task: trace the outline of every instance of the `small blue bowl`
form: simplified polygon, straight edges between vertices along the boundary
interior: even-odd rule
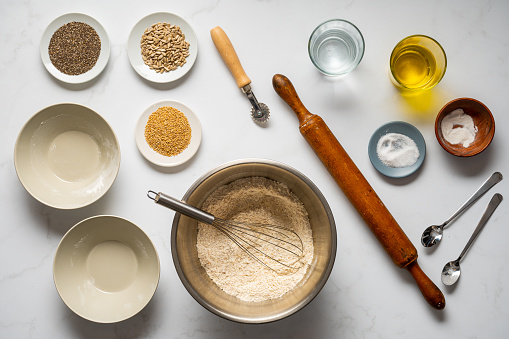
[[[395,178],[402,178],[411,175],[419,169],[424,160],[426,152],[426,147],[424,138],[418,129],[412,125],[408,123],[400,121],[394,121],[381,126],[374,132],[370,139],[368,146],[368,152],[371,163],[380,173],[388,177]],[[390,167],[385,165],[379,158],[377,152],[377,145],[380,138],[389,133],[396,133],[405,135],[412,139],[417,145],[419,152],[419,156],[417,160],[413,165],[406,167]]]

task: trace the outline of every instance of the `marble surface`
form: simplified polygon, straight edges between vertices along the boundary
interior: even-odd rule
[[[509,2],[504,0],[404,1],[319,0],[311,1],[270,0],[260,1],[208,0],[204,1],[60,1],[0,1],[0,113],[2,118],[0,138],[1,203],[0,268],[0,338],[21,338],[349,338],[501,338],[509,334],[509,253],[505,241],[509,237],[507,200],[503,202],[462,262],[462,278],[453,288],[446,288],[439,279],[442,266],[459,255],[494,192],[509,196],[507,178],[458,218],[446,232],[442,244],[433,251],[421,247],[419,237],[426,226],[444,221],[496,170],[508,175],[509,120],[507,94],[509,86]],[[225,162],[251,157],[277,160],[300,170],[314,182],[328,200],[337,223],[338,249],[334,269],[320,295],[301,311],[278,322],[261,325],[244,325],[221,319],[200,306],[184,289],[173,266],[170,248],[171,211],[156,206],[145,196],[147,189],[164,190],[179,198],[200,175]],[[132,220],[147,232],[158,249],[162,272],[155,296],[141,313],[118,324],[98,324],[82,319],[67,308],[56,291],[52,275],[53,258],[60,239],[69,228],[87,217],[109,213]],[[102,114],[116,132],[123,153],[119,175],[111,190],[96,203],[77,210],[59,210],[43,206],[28,194],[17,179],[13,161],[14,142],[24,123],[41,108],[61,102],[74,102],[88,106]],[[396,268],[299,133],[296,116],[272,89],[271,77],[278,72],[289,77],[307,108],[324,119],[417,248],[421,267],[442,290],[448,303],[442,312],[428,307],[407,271]],[[148,14],[161,11],[173,12],[187,19],[198,33],[199,55],[193,69],[183,79],[168,85],[156,85],[143,80],[130,66],[126,51],[128,34],[137,21]],[[59,15],[78,11],[96,18],[105,28],[111,40],[111,57],[105,70],[94,82],[72,87],[56,80],[45,69],[39,56],[39,42],[46,26]],[[185,165],[168,170],[147,163],[135,146],[134,130],[137,119],[147,106],[164,99],[178,100],[193,108],[204,126],[202,144],[196,156]],[[481,155],[464,159],[445,153],[434,137],[434,116],[445,103],[459,97],[473,97],[488,105],[496,119],[496,134],[492,145]],[[437,87],[416,97],[402,94],[392,86],[387,75],[389,54],[399,40],[410,34],[427,34],[438,40],[446,51],[449,63],[445,77]],[[367,50],[359,67],[347,76],[332,79],[319,74],[307,56],[307,39],[318,23],[336,17],[353,21],[364,35]],[[421,131],[427,144],[427,155],[422,169],[406,179],[389,179],[379,174],[369,162],[367,147],[370,136],[381,124],[397,119],[411,123]],[[249,118],[249,101],[241,94],[210,39],[209,30],[220,24],[230,37],[251,80],[257,97],[271,108],[271,120],[266,128],[257,127]]]

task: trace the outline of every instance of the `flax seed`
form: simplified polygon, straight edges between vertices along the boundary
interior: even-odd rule
[[[61,72],[68,75],[79,75],[87,72],[94,67],[99,57],[101,50],[101,40],[95,29],[86,23],[78,22],[70,22],[57,29],[50,39],[48,50],[50,60],[55,67]]]

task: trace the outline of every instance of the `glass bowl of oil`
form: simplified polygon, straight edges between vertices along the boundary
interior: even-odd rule
[[[394,85],[400,89],[405,90],[424,90],[431,89],[439,83],[445,74],[447,66],[447,58],[444,50],[438,42],[429,36],[421,35],[413,35],[405,38],[398,43],[393,50],[390,57],[390,77]]]

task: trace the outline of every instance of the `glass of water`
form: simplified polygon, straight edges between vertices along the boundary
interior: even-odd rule
[[[326,75],[335,76],[345,74],[353,70],[360,62],[363,56],[365,46],[363,36],[357,27],[348,21],[340,19],[333,19],[320,24],[313,32],[310,37],[308,45],[308,50],[311,60],[320,72]]]

